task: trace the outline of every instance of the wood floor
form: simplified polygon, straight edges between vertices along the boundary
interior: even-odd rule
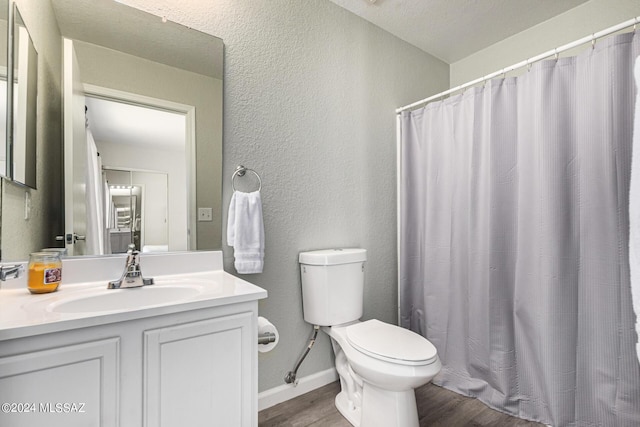
[[[494,410],[475,399],[462,396],[432,384],[428,384],[416,390],[416,397],[421,427],[461,427],[465,426],[518,427],[543,427],[545,425],[512,417]],[[339,382],[335,382],[296,398],[259,412],[259,427],[281,426],[286,427],[352,427],[339,413],[334,404],[334,399],[340,388]]]

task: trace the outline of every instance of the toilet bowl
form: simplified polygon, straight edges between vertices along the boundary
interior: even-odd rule
[[[415,427],[419,425],[414,389],[429,382],[442,368],[435,347],[425,338],[411,331],[377,320],[359,321],[363,311],[364,267],[367,252],[363,249],[332,249],[300,253],[299,259],[301,266],[304,319],[308,322],[319,326],[331,339],[335,357],[335,362],[342,389],[335,399],[336,406],[340,412],[352,425],[360,427]]]
[[[402,328],[375,320],[370,320],[344,325],[321,328],[331,338],[336,358],[336,368],[339,374],[341,383],[341,391],[336,398],[336,406],[342,415],[354,426],[363,426],[407,427],[419,425],[414,389],[427,383],[441,370],[441,364],[435,348],[429,341],[417,334]]]

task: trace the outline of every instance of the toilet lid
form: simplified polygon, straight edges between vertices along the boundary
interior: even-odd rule
[[[437,350],[427,339],[409,330],[373,319],[346,327],[347,340],[354,348],[370,356],[395,363],[409,365],[423,365],[432,363],[437,358]]]

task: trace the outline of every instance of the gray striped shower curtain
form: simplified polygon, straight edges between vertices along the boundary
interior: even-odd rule
[[[577,56],[539,62],[517,77],[489,81],[485,86],[401,115],[401,157],[400,304],[402,325],[422,334],[436,346],[444,367],[433,382],[460,393],[473,396],[502,412],[556,426],[640,426],[640,369],[635,350],[636,335],[629,280],[628,243],[628,209],[632,132],[635,95],[633,65],[640,52],[640,34],[627,33],[601,40]]]

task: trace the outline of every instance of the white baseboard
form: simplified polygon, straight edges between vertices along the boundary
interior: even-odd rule
[[[320,372],[299,379],[297,386],[290,384],[286,384],[258,393],[258,410],[260,411],[299,396],[306,393],[338,380],[338,374],[334,367]]]

